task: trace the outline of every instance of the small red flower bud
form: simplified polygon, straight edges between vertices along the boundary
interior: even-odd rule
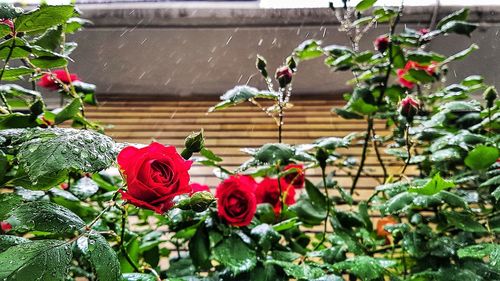
[[[1,221],[0,224],[0,229],[5,233],[10,231],[11,229],[12,231],[12,225],[9,223],[5,221]]]
[[[406,117],[406,119],[410,122],[412,121],[414,116],[418,113],[418,111],[420,108],[420,103],[416,100],[409,96],[407,97],[401,101],[400,106],[400,112],[402,116]]]
[[[276,76],[275,76],[279,83],[281,88],[283,88],[287,85],[291,83],[293,74],[293,71],[287,66],[282,66],[276,70]]]
[[[9,26],[10,29],[12,34],[16,33],[15,32],[14,28],[14,24],[12,20],[10,19],[0,19],[0,24],[3,24]]]
[[[67,190],[69,186],[68,183],[61,183],[60,186],[61,189],[66,190]]]
[[[373,45],[374,43],[374,48],[380,52],[380,53],[384,53],[388,47],[390,42],[389,37],[386,35],[381,35],[374,40]]]
[[[425,35],[429,33],[430,31],[430,30],[426,28],[423,28],[421,29],[417,32],[421,35]]]

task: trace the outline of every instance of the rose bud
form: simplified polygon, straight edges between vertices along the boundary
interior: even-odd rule
[[[283,88],[287,85],[291,83],[293,74],[293,71],[287,66],[282,66],[276,70],[276,76],[275,76],[278,81],[281,88]]]
[[[281,195],[280,192],[280,186],[277,179],[266,177],[258,184],[255,193],[256,199],[258,204],[269,203],[273,208],[276,215],[280,215],[282,205],[281,198],[283,196],[284,203],[289,206],[295,204],[295,189],[292,185],[288,185],[285,180],[281,179]]]
[[[490,86],[485,90],[483,94],[483,98],[487,101],[487,108],[489,108],[493,107],[494,103],[494,102],[498,96],[498,94],[494,86]]]
[[[185,143],[185,148],[182,152],[181,154],[185,159],[189,159],[192,155],[193,153],[200,152],[204,147],[204,140],[205,142],[203,131],[202,129],[200,132],[194,132],[187,137],[186,136]]]
[[[68,183],[62,183],[59,185],[61,189],[66,190],[67,190],[69,186]]]
[[[14,34],[15,33],[14,24],[12,20],[10,19],[0,19],[0,24],[6,25],[10,28],[11,34]]]
[[[389,45],[390,41],[388,36],[386,35],[381,35],[374,40],[373,45],[374,43],[374,48],[380,52],[380,53],[384,53],[387,49]]]
[[[219,217],[226,221],[229,225],[236,226],[246,226],[250,224],[256,211],[255,185],[255,181],[251,178],[247,176],[233,175],[220,183],[216,190],[217,205]]]
[[[70,74],[68,75],[65,70],[59,69],[61,70],[55,70],[50,73],[52,74],[44,74],[38,83],[39,86],[53,90],[57,90],[62,88],[65,86],[63,85],[62,85],[55,79],[52,77],[54,76],[59,80],[66,85],[70,84],[70,83],[75,81],[79,81],[78,75],[74,74]]]
[[[400,102],[400,114],[406,118],[408,122],[412,122],[413,118],[418,112],[420,108],[420,103],[416,100],[409,96],[408,96]]]
[[[189,185],[190,177],[188,171],[192,165],[192,161],[187,161],[181,157],[173,146],[165,146],[156,142],[154,142],[149,145],[140,149],[132,146],[127,147],[122,150],[117,157],[117,161],[124,176],[127,184],[127,191],[120,190],[123,199],[135,206],[150,209],[162,215],[174,205],[173,200],[177,195],[188,194],[192,191]]]
[[[10,231],[11,229],[12,231],[12,225],[9,223],[5,221],[1,221],[0,224],[0,228],[3,233],[6,233]]]
[[[303,165],[299,164],[289,164],[284,168],[284,172],[291,169],[295,169],[295,171],[288,174],[283,177],[284,182],[288,185],[292,185],[295,189],[299,189],[303,187],[305,182],[305,176],[304,169]]]
[[[202,212],[206,210],[215,199],[212,193],[205,191],[201,191],[193,194],[190,199],[190,208],[196,212]]]

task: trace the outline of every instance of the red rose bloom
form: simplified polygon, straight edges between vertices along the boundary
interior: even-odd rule
[[[59,69],[61,70],[55,70],[50,73],[52,74],[44,74],[40,80],[39,79],[38,85],[42,87],[48,88],[53,90],[57,90],[61,88],[61,86],[53,77],[54,75],[58,79],[65,84],[69,84],[70,82],[79,81],[78,75],[74,74],[69,74],[69,78],[65,70]]]
[[[432,62],[431,64],[425,66],[413,61],[408,61],[405,66],[404,69],[399,69],[397,70],[397,74],[400,84],[405,87],[411,89],[414,87],[414,83],[404,78],[404,76],[408,73],[410,69],[422,70],[426,71],[429,75],[434,75],[436,67],[437,67],[436,63]]]
[[[279,81],[280,87],[284,87],[292,82],[293,72],[288,66],[282,66],[276,70],[275,78]]]
[[[305,175],[303,167],[303,165],[299,164],[288,164],[284,169],[284,171],[295,168],[296,171],[286,175],[283,179],[287,186],[292,185],[295,189],[299,189],[303,187],[305,182]]]
[[[387,48],[388,48],[389,44],[389,37],[386,35],[381,35],[374,40],[374,48],[380,52],[380,53],[384,53]]]
[[[120,191],[123,199],[136,206],[150,209],[160,214],[164,213],[173,206],[172,199],[178,195],[188,193],[191,191],[189,184],[190,177],[187,171],[191,168],[192,161],[187,161],[181,157],[173,146],[165,146],[158,143],[154,142],[149,145],[140,149],[130,146],[123,149],[119,154],[117,160],[120,168],[125,176],[127,184],[127,191]]]
[[[210,192],[210,188],[206,185],[203,185],[198,183],[192,183],[188,186],[191,188],[191,195],[197,192],[205,191]]]
[[[280,191],[280,187],[278,184],[278,180],[276,179],[266,177],[258,184],[255,193],[256,198],[258,204],[263,203],[268,203],[272,206],[274,210],[277,215],[281,212]],[[282,178],[281,183],[281,189],[283,196],[285,204],[289,205],[293,205],[295,202],[295,189],[292,185],[288,185]]]
[[[230,177],[219,184],[216,190],[215,198],[217,198],[218,212],[219,216],[229,224],[235,226],[245,226],[250,224],[256,211],[256,200],[254,192],[255,190],[255,182],[251,177],[236,175]]]
[[[1,221],[0,224],[0,228],[3,233],[7,233],[8,231],[12,230],[12,225],[9,223],[5,221]]]
[[[377,222],[376,229],[377,235],[380,237],[386,237],[386,238],[391,234],[386,230],[384,228],[384,226],[389,225],[393,225],[398,223],[393,217],[389,216],[387,217],[382,218]]]

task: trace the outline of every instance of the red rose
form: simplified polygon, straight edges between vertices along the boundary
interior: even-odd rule
[[[216,194],[219,217],[223,218],[228,224],[235,226],[244,226],[249,225],[256,211],[255,182],[251,177],[236,175],[230,177],[219,184],[219,185],[216,189]]]
[[[275,214],[279,214],[281,211],[280,190],[280,186],[278,184],[278,180],[276,179],[266,177],[258,184],[255,193],[256,198],[258,204],[263,203],[269,203],[274,208]],[[289,205],[293,205],[295,202],[295,189],[292,185],[288,185],[282,178],[281,183],[281,189],[285,204]]]
[[[400,84],[405,87],[411,89],[414,87],[414,83],[404,78],[404,76],[408,73],[410,69],[420,70],[424,70],[425,71],[430,75],[434,75],[436,67],[437,67],[436,63],[432,62],[431,64],[427,65],[422,65],[416,62],[412,61],[408,61],[405,66],[404,69],[399,69],[397,70],[397,74]]]
[[[391,234],[386,230],[383,228],[387,225],[393,225],[398,223],[393,217],[389,216],[387,217],[385,217],[378,220],[376,227],[376,231],[378,236],[381,237],[386,237],[386,238]]]
[[[206,185],[203,185],[198,183],[192,183],[189,185],[191,190],[191,195],[197,192],[205,191],[210,192],[210,188]]]
[[[303,165],[299,164],[289,164],[284,168],[284,172],[290,169],[295,169],[296,171],[286,175],[283,179],[287,186],[291,184],[294,188],[299,189],[303,187],[305,182],[305,175],[303,167]]]
[[[386,35],[381,35],[374,40],[374,48],[380,52],[380,53],[384,53],[387,48],[388,48],[389,44],[390,41],[388,36]]]
[[[127,191],[119,191],[122,195],[123,199],[136,206],[150,209],[160,214],[164,213],[173,206],[172,199],[178,195],[188,193],[191,191],[189,184],[190,177],[187,171],[191,168],[192,161],[187,161],[181,157],[173,146],[165,146],[158,143],[154,142],[149,145],[140,149],[130,146],[123,149],[119,154],[117,160],[120,168],[125,176],[127,184]]]
[[[12,225],[9,223],[5,221],[1,221],[0,224],[0,228],[3,233],[7,233],[8,231],[12,230]]]
[[[70,74],[68,75],[65,70],[59,69],[61,70],[55,70],[50,73],[52,74],[44,74],[38,83],[39,86],[47,88],[54,90],[56,90],[60,89],[62,85],[59,84],[53,77],[53,76],[60,80],[62,83],[67,84],[74,81],[79,81],[78,75],[74,74]]]

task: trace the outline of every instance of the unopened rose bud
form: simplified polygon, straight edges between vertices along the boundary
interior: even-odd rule
[[[494,103],[494,102],[498,96],[498,94],[494,86],[490,86],[485,90],[483,94],[483,98],[487,101],[487,108],[489,108],[493,107]]]
[[[200,191],[202,192],[197,192],[192,195],[190,199],[190,208],[196,212],[202,212],[206,210],[215,200],[214,196],[209,192],[205,191]]]
[[[409,96],[407,97],[401,101],[400,106],[400,114],[406,118],[408,122],[412,122],[413,121],[413,117],[417,114],[420,108],[420,103],[416,100]]]
[[[281,88],[283,88],[287,85],[291,83],[293,74],[293,71],[287,66],[282,66],[276,70],[276,78],[278,81]]]
[[[374,42],[374,48],[380,52],[380,53],[384,53],[387,49],[389,45],[390,41],[388,36],[386,35],[382,35],[378,37],[377,37]]]
[[[315,157],[319,164],[322,169],[326,168],[327,160],[329,158],[329,154],[328,153],[325,149],[321,148],[319,148],[316,153]]]
[[[192,155],[193,153],[200,152],[204,147],[204,140],[205,142],[203,131],[202,129],[200,132],[195,132],[189,135],[185,140],[185,148],[182,152],[181,154],[185,159],[189,159]]]

